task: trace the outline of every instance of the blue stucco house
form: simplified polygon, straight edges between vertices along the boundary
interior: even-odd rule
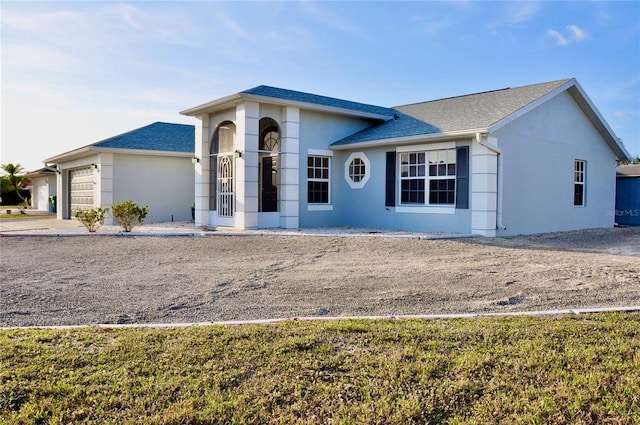
[[[604,213],[614,209],[616,164],[630,156],[575,78],[518,87],[508,88],[389,108],[274,87],[260,86],[185,110],[181,113],[195,118],[195,220],[198,225],[214,228],[304,228],[328,226],[349,226],[498,236],[614,226],[614,215]]]

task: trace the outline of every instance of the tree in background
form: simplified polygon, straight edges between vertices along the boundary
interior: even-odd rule
[[[7,163],[0,167],[5,174],[0,177],[2,181],[2,192],[15,192],[21,201],[23,205],[27,203],[27,199],[22,196],[21,192],[28,180],[22,175],[25,173],[25,169],[18,163],[17,164]]]

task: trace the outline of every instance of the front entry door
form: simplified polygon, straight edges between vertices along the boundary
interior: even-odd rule
[[[261,181],[262,185],[261,190],[261,212],[278,212],[278,194],[277,157],[273,156],[262,157],[261,166]]]
[[[231,218],[234,214],[234,193],[233,170],[234,163],[232,154],[218,157],[218,197],[217,208],[219,217]]]

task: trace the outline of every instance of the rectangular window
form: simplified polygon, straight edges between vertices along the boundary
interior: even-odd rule
[[[400,152],[400,203],[415,205],[455,205],[456,181],[456,149],[420,152]]]
[[[574,206],[585,206],[585,181],[586,165],[586,161],[582,160],[575,160],[574,165]]]
[[[308,188],[308,203],[313,204],[329,204],[330,182],[330,157],[326,156],[320,156],[310,155],[308,158],[307,174]]]

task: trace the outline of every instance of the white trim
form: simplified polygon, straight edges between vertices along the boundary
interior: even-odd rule
[[[427,214],[455,214],[456,210],[454,205],[453,207],[448,206],[444,207],[432,206],[412,206],[403,205],[395,207],[395,213],[404,213]]]
[[[370,161],[364,152],[352,152],[347,158],[344,164],[344,177],[346,181],[352,189],[362,189],[366,184],[369,180],[371,176],[371,165]],[[364,175],[360,181],[356,182],[351,178],[350,171],[350,164],[356,159],[360,159],[364,164],[365,169]]]
[[[339,145],[332,145],[330,146],[332,150],[352,150],[357,148],[386,146],[391,145],[407,145],[422,142],[426,143],[442,141],[457,140],[466,138],[470,139],[474,137],[477,132],[484,133],[488,132],[488,128],[478,128],[459,131],[455,131],[429,134],[424,134],[413,136],[398,137],[385,139],[379,139],[370,141],[350,143]]]
[[[242,101],[252,101],[264,104],[276,105],[286,107],[295,107],[300,109],[321,111],[343,115],[376,119],[384,121],[394,118],[391,113],[387,114],[359,111],[354,109],[350,109],[335,107],[309,102],[290,100],[241,92],[181,111],[180,114],[190,116],[194,116],[206,112],[213,112],[230,107]]]
[[[415,152],[422,151],[441,150],[456,149],[456,142],[441,142],[440,143],[424,144],[414,145],[398,146],[395,151],[399,153],[404,152]]]
[[[92,146],[87,146],[49,158],[43,161],[46,164],[58,164],[72,161],[78,159],[82,159],[88,156],[104,153],[135,155],[160,156],[171,157],[192,158],[195,154],[191,152],[163,151],[153,150],[117,148],[108,148]]]
[[[309,211],[333,211],[333,205],[329,204],[308,204],[307,209]]]
[[[308,155],[313,156],[326,156],[333,157],[334,153],[330,150],[316,149],[308,149]]]

